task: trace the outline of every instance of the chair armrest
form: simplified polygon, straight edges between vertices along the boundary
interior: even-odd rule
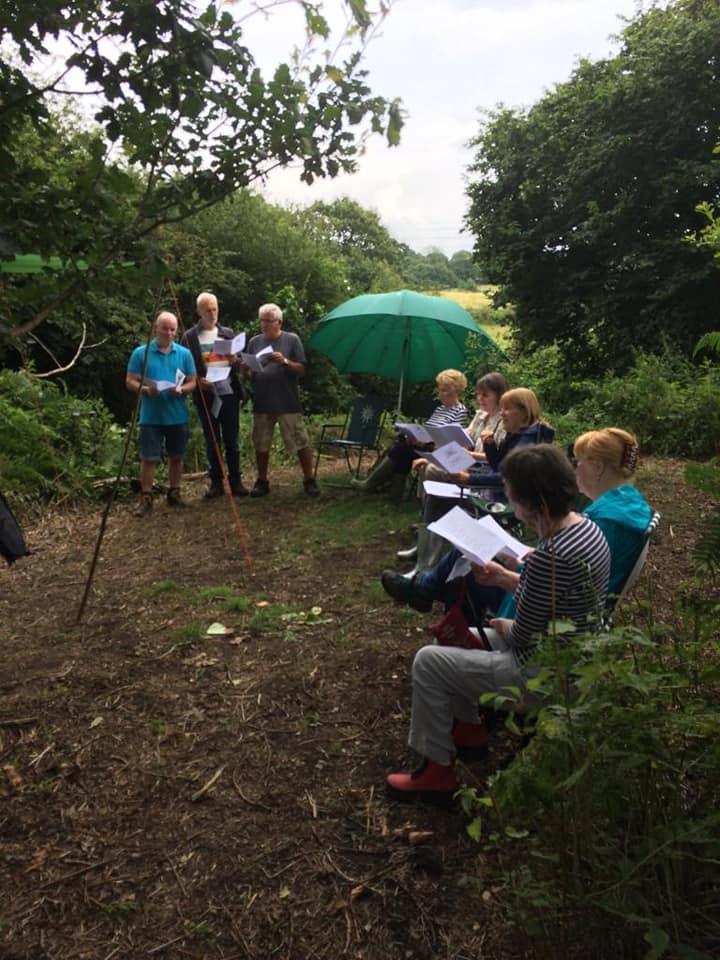
[[[326,437],[326,432],[328,432],[328,437],[331,437],[330,431],[340,431],[341,436],[344,430],[345,424],[343,423],[325,423],[321,425],[320,444]]]

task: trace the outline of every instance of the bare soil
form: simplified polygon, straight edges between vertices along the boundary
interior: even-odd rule
[[[379,573],[411,539],[408,520],[360,549],[308,547],[290,551],[286,547],[299,520],[354,492],[325,485],[320,500],[308,500],[294,471],[276,470],[269,497],[239,502],[240,537],[227,501],[202,502],[203,482],[187,483],[188,510],[171,510],[160,501],[149,519],[132,518],[129,504],[116,504],[110,515],[91,594],[81,624],[75,623],[103,508],[56,506],[24,522],[33,555],[0,573],[0,955],[6,960],[133,960],[137,958],[248,958],[406,960],[429,958],[507,960],[531,955],[505,912],[498,863],[466,835],[463,812],[394,804],[384,798],[383,775],[410,762],[405,740],[410,700],[409,668],[415,649],[424,642],[427,617],[396,606],[376,587]],[[657,616],[671,618],[676,585],[689,575],[689,555],[709,502],[684,484],[682,463],[663,459],[646,463],[639,484],[664,519],[637,595],[652,591]],[[504,731],[484,762],[461,767],[462,780],[481,789],[487,776],[515,745]],[[248,610],[227,609],[226,598],[200,593],[223,585],[250,601]],[[264,623],[256,616],[280,604],[292,615]],[[200,637],[214,620],[229,628],[224,636]],[[152,587],[172,579],[181,589]],[[621,615],[636,616],[630,602]]]

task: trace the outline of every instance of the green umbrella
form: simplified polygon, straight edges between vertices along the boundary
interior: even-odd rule
[[[452,300],[405,290],[380,294],[366,294],[348,300],[326,315],[308,341],[308,346],[326,355],[341,372],[370,373],[400,381],[398,405],[400,411],[404,385],[432,380],[441,370],[449,368],[463,369],[465,362],[465,344],[469,333],[475,334],[488,346],[499,349],[487,332],[475,322],[469,313]]]

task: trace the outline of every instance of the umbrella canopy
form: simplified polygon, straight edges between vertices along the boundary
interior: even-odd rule
[[[469,333],[477,334],[485,343],[498,349],[491,337],[473,319],[469,313],[452,300],[405,290],[380,294],[367,294],[353,298],[337,307],[324,317],[308,341],[308,346],[326,355],[341,372],[370,373],[400,381],[398,409],[401,405],[403,385],[432,380],[442,369],[453,368],[462,369],[465,363],[465,344]]]

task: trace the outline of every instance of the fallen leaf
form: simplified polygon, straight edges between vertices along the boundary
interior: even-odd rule
[[[261,608],[270,606],[270,602],[268,601],[259,601],[256,603],[256,607]]]
[[[289,887],[286,886],[281,888],[278,895],[280,899],[284,899],[290,896],[291,892]]]
[[[207,628],[206,633],[207,636],[213,636],[226,635],[232,632],[232,630],[224,625],[218,622],[214,622]]]
[[[22,784],[22,779],[14,765],[10,764],[6,764],[2,768],[6,775],[11,785],[16,788],[20,787]]]
[[[89,726],[90,730],[98,726],[104,722],[104,718],[101,716],[96,716],[92,721]]]
[[[49,848],[36,848],[33,854],[33,858],[30,864],[25,869],[25,873],[40,869],[44,866],[49,854]]]

